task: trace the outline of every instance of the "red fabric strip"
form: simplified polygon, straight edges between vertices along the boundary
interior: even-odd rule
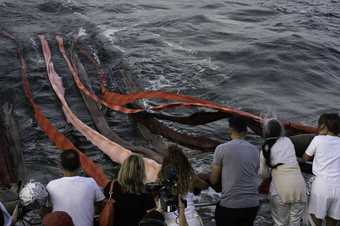
[[[17,47],[17,54],[20,62],[21,70],[21,75],[23,84],[24,92],[31,105],[33,109],[35,118],[38,124],[45,133],[49,138],[56,146],[58,148],[62,150],[67,150],[71,149],[75,150],[79,153],[80,157],[81,166],[85,173],[95,179],[95,180],[100,186],[105,187],[109,181],[101,168],[97,166],[94,162],[76,148],[70,140],[57,130],[44,115],[40,109],[40,108],[34,101],[27,76],[27,66],[22,53],[19,47]],[[16,42],[17,46],[18,44],[13,36],[9,34],[8,35],[4,34],[9,38]]]

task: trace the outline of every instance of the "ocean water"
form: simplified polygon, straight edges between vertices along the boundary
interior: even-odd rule
[[[273,115],[282,119],[314,125],[319,114],[323,112],[332,111],[340,112],[340,0],[236,0],[232,1],[214,0],[175,0],[169,1],[133,0],[117,1],[101,0],[94,1],[88,0],[0,0],[0,29],[15,34],[24,50],[30,73],[29,77],[36,102],[40,104],[47,117],[62,131],[69,136],[92,158],[102,165],[108,174],[112,175],[116,167],[66,122],[58,102],[48,82],[37,34],[46,34],[53,49],[53,58],[58,72],[64,79],[67,100],[80,119],[91,125],[91,120],[56,47],[54,34],[61,34],[68,42],[79,36],[81,45],[92,49],[106,69],[112,67],[121,60],[127,63],[131,77],[135,76],[141,86],[148,90],[161,89],[199,97],[262,115]],[[5,39],[0,39],[0,103],[8,102],[13,103],[21,134],[26,166],[31,177],[44,182],[60,175],[58,156],[58,152],[41,131],[34,120],[31,108],[24,95],[20,78],[19,67],[15,52],[15,44]],[[126,116],[118,114],[108,114],[107,118],[113,130],[134,143],[143,144],[143,139],[136,131],[135,125],[128,120]],[[224,120],[195,128],[171,125],[190,132],[225,139],[225,122]],[[187,150],[196,170],[201,171],[210,166],[211,154],[203,154],[193,150]],[[256,224],[271,223],[265,204]],[[198,199],[202,202],[211,202],[217,199],[217,194],[206,192]],[[207,224],[212,224],[213,208],[206,208],[202,210]],[[98,81],[94,71],[89,71],[92,83],[98,90]],[[115,87],[119,86],[119,78],[112,78],[110,86]],[[252,141],[257,143],[260,139],[252,136]]]

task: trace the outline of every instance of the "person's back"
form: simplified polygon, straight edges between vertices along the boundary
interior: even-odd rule
[[[78,152],[71,150],[62,152],[61,157],[61,162],[64,172],[64,177],[52,181],[48,183],[47,188],[52,203],[53,211],[64,211],[70,215],[73,221],[75,226],[93,226],[93,220],[95,212],[95,203],[101,201],[105,198],[100,188],[92,178],[77,176],[77,172],[80,166],[79,157]]]
[[[309,212],[312,216],[314,222],[317,226],[322,225],[322,222],[325,218],[327,226],[335,226],[340,220],[340,139],[338,136],[340,133],[340,116],[335,113],[327,113],[321,115],[318,122],[319,135],[314,138],[308,147],[303,157],[306,160],[312,160],[314,155],[313,166],[313,174],[316,176],[313,182],[311,192],[309,203]]]
[[[313,162],[313,174],[316,176],[322,177],[326,179],[337,180],[340,184],[340,137],[327,135],[317,135],[313,140],[308,150],[316,149]]]
[[[258,184],[257,174],[259,166],[259,152],[255,146],[242,139],[234,140],[221,145],[216,148],[216,161],[221,161],[216,163],[222,164],[222,195],[220,205],[229,208],[242,208],[258,206],[259,204],[257,188]]]
[[[257,174],[259,167],[259,151],[255,146],[244,140],[244,138],[247,132],[247,122],[241,118],[236,117],[229,119],[229,124],[232,141],[226,143],[218,146],[215,151],[212,166],[212,172],[210,178],[210,182],[214,185],[221,183],[222,185],[222,194],[220,202],[216,205],[215,215],[216,225],[219,226],[252,226],[256,216],[259,207],[258,188],[259,178]]]
[[[296,158],[294,145],[290,139],[284,136],[285,134],[284,128],[280,121],[276,119],[269,119],[264,121],[263,130],[263,135],[264,141],[262,147],[260,159],[260,175],[265,178],[269,177],[271,178],[270,189],[270,200],[271,214],[274,222],[274,226],[284,225],[295,226],[300,226],[304,212],[306,203],[306,185]]]
[[[102,194],[98,191],[98,187],[95,181],[91,178],[76,176],[71,177],[64,177],[52,181],[47,185],[47,189],[49,193],[51,201],[53,205],[53,211],[65,211],[71,216],[74,221],[76,226],[85,226],[87,225],[92,226],[95,209],[94,204],[95,202],[103,199]]]
[[[144,182],[146,177],[145,174],[145,167],[143,159],[140,155],[133,154],[128,157],[123,163],[119,171],[117,180],[114,184],[113,189],[113,198],[115,199],[114,220],[114,226],[137,226],[143,217],[150,211],[156,207],[155,202],[151,194],[145,193],[145,189]],[[105,195],[109,196],[110,187],[112,182],[106,186],[105,191]]]

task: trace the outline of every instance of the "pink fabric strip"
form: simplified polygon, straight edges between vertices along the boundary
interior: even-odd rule
[[[62,108],[67,119],[70,123],[90,141],[111,158],[113,162],[122,163],[133,152],[113,142],[93,129],[88,126],[78,119],[76,115],[72,111],[69,107],[65,99],[64,94],[64,89],[62,81],[60,76],[56,72],[53,64],[51,58],[51,52],[48,43],[46,39],[43,35],[39,35],[41,42],[49,79],[52,86],[54,90],[62,105]],[[147,181],[154,181],[157,179],[158,173],[160,169],[160,165],[152,159],[144,158],[146,170]]]

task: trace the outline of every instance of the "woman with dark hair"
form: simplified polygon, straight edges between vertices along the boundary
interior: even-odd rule
[[[145,193],[145,188],[144,184],[146,176],[145,175],[145,167],[143,159],[140,155],[133,154],[128,157],[123,163],[120,168],[117,181],[114,181],[113,192],[113,196],[112,196],[115,201],[114,216],[114,226],[138,226],[143,217],[149,212],[155,209],[156,205],[153,197],[149,194]],[[106,197],[110,196],[109,195],[109,191],[111,186],[112,181],[106,187],[104,192]]]
[[[317,226],[321,226],[324,219],[326,219],[326,226],[336,226],[340,219],[340,137],[338,136],[340,132],[340,118],[338,114],[334,113],[327,113],[320,116],[318,123],[319,135],[314,137],[314,138],[308,147],[304,155],[305,160],[313,160],[313,173],[315,176],[312,186],[309,204],[309,212],[312,216],[313,221]]]
[[[188,159],[180,148],[174,145],[168,148],[168,155],[164,158],[161,170],[160,169],[159,177],[161,182],[168,179],[170,177],[175,177],[175,181],[176,185],[174,193],[178,196],[178,211],[174,211],[172,212],[168,211],[164,214],[165,220],[168,226],[184,225],[195,226],[199,226],[203,225],[200,217],[195,209],[193,200],[193,196],[194,184],[204,184],[195,174],[194,170],[191,165]],[[185,206],[183,202],[186,202],[186,206]]]
[[[260,175],[263,177],[270,176],[272,179],[270,186],[270,196],[271,212],[274,223],[275,226],[299,226],[306,206],[306,185],[296,158],[294,146],[290,139],[284,136],[284,128],[278,120],[274,119],[270,119],[264,122],[263,136],[265,140],[262,149],[260,159]]]

